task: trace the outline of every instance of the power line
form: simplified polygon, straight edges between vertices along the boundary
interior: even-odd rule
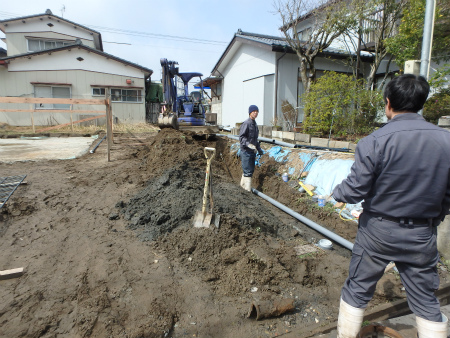
[[[118,44],[127,45],[133,45],[130,43],[117,42],[107,41],[101,41],[104,43]]]
[[[159,39],[177,41],[189,43],[193,43],[213,45],[224,45],[228,43],[228,42],[213,40],[202,39],[187,37],[162,34],[138,31],[126,30],[118,28],[105,27],[93,25],[83,24],[85,26],[97,30],[104,32],[115,34],[119,34],[133,36],[139,36],[152,38]],[[10,12],[0,11],[0,17],[12,18],[10,16],[19,17],[21,16],[19,14]]]
[[[165,39],[195,43],[219,45],[227,44],[227,42],[212,40],[201,39],[185,37],[168,35],[152,33],[147,32],[133,31],[114,28],[105,27],[92,25],[85,25],[85,26],[98,30],[111,33],[128,35],[137,36],[151,37],[159,39]]]
[[[135,46],[142,46],[158,48],[169,49],[181,49],[185,51],[192,51],[206,53],[210,53],[217,54],[222,52],[218,50],[212,50],[192,49],[181,47],[165,46],[149,44],[133,43],[123,43],[119,42],[103,41],[103,43],[117,44]]]
[[[186,37],[169,35],[138,31],[126,30],[118,28],[105,27],[93,25],[83,24],[85,26],[97,30],[104,32],[115,34],[119,34],[133,36],[137,36],[148,37],[158,39],[177,41],[189,43],[193,43],[215,45],[223,45],[228,43],[228,42],[213,40],[202,39]],[[0,11],[0,17],[11,18],[11,16],[20,17],[20,15],[16,13],[12,13],[8,12]]]
[[[7,12],[3,11],[0,11],[0,15],[7,15],[11,16],[12,15],[16,17],[19,17],[20,15],[16,13]]]

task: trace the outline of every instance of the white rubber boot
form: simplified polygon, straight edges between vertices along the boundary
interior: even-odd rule
[[[244,190],[244,176],[242,174],[241,178],[240,185]]]
[[[251,187],[252,177],[243,177],[243,186],[244,190],[251,191]]]
[[[448,326],[448,318],[442,313],[442,322],[438,322],[430,321],[420,317],[416,317],[417,328],[418,338],[447,338]]]
[[[340,306],[338,319],[337,334],[337,338],[356,338],[361,329],[365,309],[356,308],[348,304],[341,298],[340,302]]]

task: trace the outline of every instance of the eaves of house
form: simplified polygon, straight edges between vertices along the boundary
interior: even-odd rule
[[[294,20],[286,24],[279,28],[282,31],[288,30],[297,24],[314,16],[315,14],[316,13],[321,11],[331,5],[336,4],[344,0],[329,0],[317,7],[299,16]]]
[[[80,40],[77,40],[77,43],[56,48],[43,50],[39,51],[20,54],[7,57],[0,57],[0,65],[6,66],[14,60],[22,58],[30,59],[34,56],[55,53],[67,50],[70,50],[74,48],[78,48],[83,49],[89,52],[97,54],[104,57],[108,59],[114,60],[123,64],[127,66],[130,66],[140,70],[145,74],[145,78],[153,74],[153,70],[128,61],[117,57],[113,55],[104,52],[90,47],[82,44]]]
[[[222,76],[222,72],[231,58],[242,44],[248,44],[267,50],[274,52],[285,52],[295,54],[295,52],[289,45],[285,38],[254,33],[244,32],[239,29],[214,67],[211,74],[217,76]],[[330,57],[335,59],[356,58],[356,54],[341,50],[336,48],[328,47],[317,55],[319,56],[326,57]],[[362,55],[362,61],[371,61],[372,57],[370,54]]]
[[[63,21],[69,24],[74,26],[76,29],[80,28],[89,32],[93,37],[96,48],[103,52],[103,47],[101,35],[100,33],[87,27],[71,21],[53,14],[48,8],[45,13],[14,18],[4,20],[0,20],[0,30],[5,34],[5,29],[10,23],[19,22],[26,23],[26,21],[30,19],[34,19],[38,18],[42,20],[45,18],[59,21]]]

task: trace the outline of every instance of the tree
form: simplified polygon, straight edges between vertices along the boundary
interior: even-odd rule
[[[289,45],[296,53],[300,62],[300,74],[306,94],[310,91],[310,86],[316,77],[315,58],[345,31],[356,24],[355,17],[348,12],[351,8],[345,0],[320,0],[320,2],[304,0],[277,0],[274,4],[275,9],[280,15],[283,25],[280,29],[284,33],[286,40]],[[299,31],[298,27],[300,23],[309,23],[303,30]]]
[[[450,47],[450,1],[446,0],[437,0],[436,9],[435,25],[434,29],[433,42],[433,55],[439,60],[443,60],[447,61],[450,60],[449,45]]]
[[[387,39],[397,34],[398,30],[398,23],[401,17],[406,4],[408,0],[358,0],[358,5],[354,7],[358,10],[359,27],[356,31],[364,50],[368,50],[372,54],[373,58],[366,84],[369,89],[375,87],[376,76],[382,62],[388,57],[386,65],[386,69],[383,70],[385,74],[385,79],[389,72],[389,68],[393,58],[389,53],[386,42]],[[356,38],[351,36],[352,32],[346,31],[347,35],[351,38]]]
[[[386,44],[388,52],[393,55],[397,64],[402,71],[406,60],[420,60],[421,54],[422,40],[424,23],[426,0],[408,0],[405,6],[398,31],[396,35],[387,39]],[[450,43],[450,2],[447,0],[437,0],[436,5],[435,20],[432,49],[432,57],[438,62],[450,59],[450,54],[448,51]]]
[[[420,59],[421,51],[421,42],[423,34],[423,30],[425,9],[425,0],[409,0],[403,11],[398,32],[396,35],[387,38],[385,42],[387,52],[391,54],[394,58],[396,63],[402,72],[404,71],[404,65],[407,60],[415,60]]]

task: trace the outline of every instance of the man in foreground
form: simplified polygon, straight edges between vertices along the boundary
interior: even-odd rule
[[[240,128],[239,141],[240,139],[240,154],[243,173],[240,184],[242,188],[248,191],[251,191],[251,182],[253,173],[255,168],[256,149],[261,156],[263,153],[258,141],[259,132],[258,127],[255,121],[259,112],[258,106],[252,104],[249,108],[249,118],[243,122]]]
[[[333,198],[340,202],[357,203],[363,200],[363,212],[359,219],[359,225],[349,269],[349,275],[342,289],[338,323],[338,338],[354,338],[360,330],[366,306],[373,296],[378,281],[383,275],[386,265],[391,261],[395,262],[407,295],[409,307],[415,313],[419,337],[447,338],[448,319],[440,311],[440,304],[434,293],[439,288],[439,277],[436,267],[439,257],[436,241],[436,228],[450,209],[450,132],[425,121],[417,112],[422,109],[429,93],[429,86],[426,79],[410,74],[397,77],[388,83],[384,92],[385,112],[389,122],[359,142],[355,154],[355,161],[347,178],[334,188]]]

